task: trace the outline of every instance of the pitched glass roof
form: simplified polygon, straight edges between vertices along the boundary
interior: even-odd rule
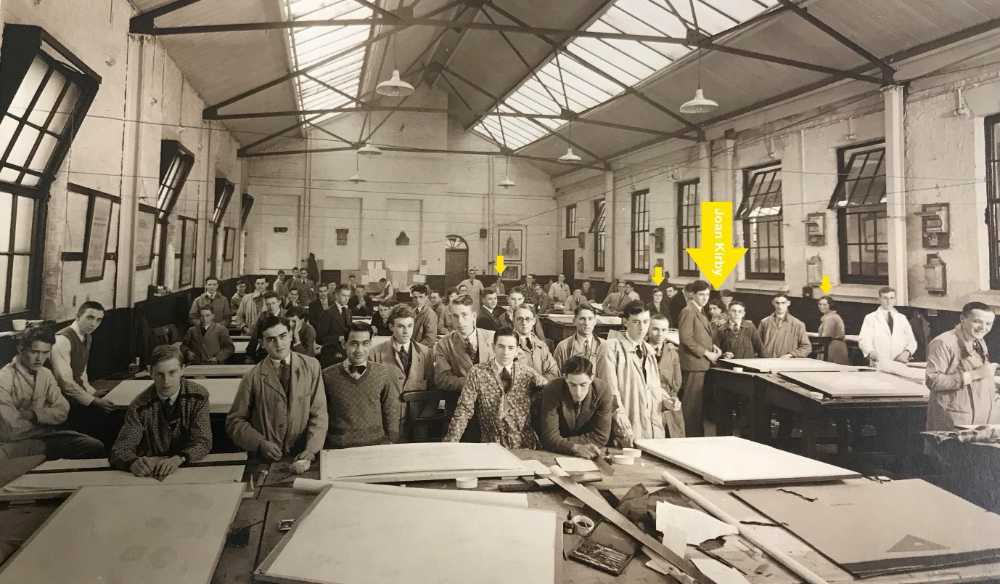
[[[294,77],[299,108],[305,110],[334,108],[348,105],[359,97],[360,85],[367,53],[367,46],[358,46],[366,41],[371,33],[371,24],[346,26],[301,28],[289,29],[288,38],[292,70],[301,69],[322,62],[306,74]],[[287,19],[294,20],[359,19],[372,18],[372,9],[354,0],[284,0]],[[325,114],[311,120],[315,123],[321,122],[336,114]]]
[[[624,91],[623,85],[632,87],[689,53],[691,49],[688,45],[587,37],[576,37],[558,54],[525,78],[517,89],[498,106],[499,112],[506,113],[559,115],[563,108],[578,114],[610,100]],[[697,26],[703,34],[712,35],[726,30],[751,18],[777,4],[776,0],[616,0],[585,30],[599,32],[678,37],[685,37],[688,29]],[[484,117],[473,129],[499,143],[514,149],[519,149],[555,131],[565,123],[562,119],[541,119],[530,117],[503,117],[502,124],[496,115]],[[589,63],[621,83],[616,83],[580,63]]]

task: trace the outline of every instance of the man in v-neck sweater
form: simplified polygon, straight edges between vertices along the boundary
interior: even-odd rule
[[[372,335],[369,326],[363,323],[353,323],[349,329],[345,348],[348,356],[346,360],[322,370],[329,414],[329,425],[324,448],[341,448],[385,444],[397,442],[399,438],[400,404],[400,381],[396,370],[387,365],[369,361]]]

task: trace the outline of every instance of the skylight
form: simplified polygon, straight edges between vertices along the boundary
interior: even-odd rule
[[[358,98],[367,49],[363,44],[371,33],[371,24],[349,26],[296,28],[289,29],[288,37],[292,69],[297,70],[325,61],[305,74],[295,77],[296,93],[299,108],[303,110],[327,109],[347,106]],[[364,19],[372,18],[372,9],[354,0],[285,0],[286,13],[289,20]],[[305,116],[315,123],[320,123],[336,114],[324,114],[320,116]]]
[[[623,87],[584,66],[581,61],[591,64],[626,86],[633,87],[689,53],[691,48],[685,45],[587,37],[575,37],[566,48],[529,76],[498,106],[501,113],[559,115],[563,107],[578,114],[610,100],[624,91]],[[596,32],[685,37],[687,29],[695,26],[691,11],[691,0],[617,0],[585,30]],[[504,116],[501,123],[496,114],[486,117],[473,127],[476,131],[513,149],[519,149],[554,132],[566,122],[560,119]],[[778,0],[694,0],[697,24],[703,34],[711,35],[724,31],[753,17],[776,4]]]

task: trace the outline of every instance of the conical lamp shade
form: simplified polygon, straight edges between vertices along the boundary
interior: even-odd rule
[[[401,97],[411,95],[414,91],[414,87],[401,79],[398,69],[394,69],[390,79],[380,82],[376,87],[376,93],[380,95],[392,97]]]
[[[516,183],[508,176],[507,176],[497,184],[503,188],[510,188],[516,186]]]
[[[351,176],[348,180],[353,183],[362,183],[367,181],[363,177],[359,174],[361,173],[355,173],[355,174]]]
[[[704,97],[703,90],[699,87],[696,91],[694,98],[686,102],[680,106],[680,112],[686,114],[699,114],[711,112],[718,108],[719,104],[713,100]]]
[[[558,160],[561,162],[579,162],[582,160],[581,157],[574,152],[572,147],[569,147],[564,155],[560,156]]]
[[[382,150],[373,144],[366,143],[356,152],[360,155],[365,156],[377,156],[383,154]]]

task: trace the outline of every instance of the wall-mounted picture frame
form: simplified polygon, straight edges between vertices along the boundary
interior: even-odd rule
[[[497,255],[503,255],[506,261],[518,262],[523,260],[524,256],[524,229],[520,227],[502,227],[498,229],[497,244]]]
[[[505,281],[519,281],[522,276],[521,272],[522,272],[520,264],[510,264],[505,262],[505,268],[501,279]]]
[[[136,271],[146,270],[151,268],[154,253],[157,209],[146,205],[139,205],[136,223],[136,234],[134,240]]]
[[[235,228],[227,227],[223,230],[225,235],[224,242],[223,261],[231,261],[235,258],[236,238],[236,234],[237,232]]]
[[[86,224],[81,272],[81,282],[89,282],[100,281],[104,278],[107,245],[110,232],[113,202],[110,198],[91,196],[87,207]]]
[[[197,236],[197,220],[189,217],[178,216],[178,225],[180,229],[180,236],[181,245],[179,279],[179,286],[181,288],[193,285],[196,254]]]

